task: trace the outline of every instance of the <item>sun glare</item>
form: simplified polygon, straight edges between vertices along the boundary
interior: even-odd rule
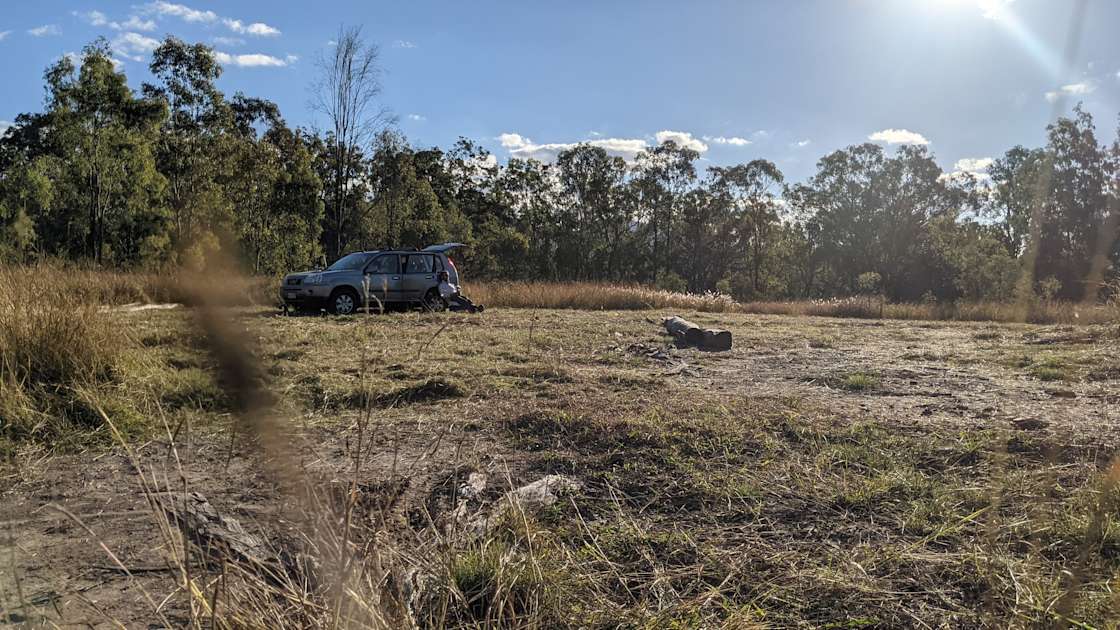
[[[1057,51],[1049,46],[1030,31],[1014,10],[1015,0],[927,0],[923,6],[941,13],[951,13],[959,18],[976,17],[989,20],[1008,34],[1034,60],[1036,64],[1050,75],[1057,77],[1061,74],[1061,62]]]
[[[1014,0],[927,0],[927,5],[937,10],[948,11],[970,11],[975,12],[985,18],[995,20],[1002,20],[1010,14],[1009,8]]]

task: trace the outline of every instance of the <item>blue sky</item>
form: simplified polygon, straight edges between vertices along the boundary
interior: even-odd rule
[[[383,101],[399,118],[399,127],[415,145],[450,145],[460,134],[479,141],[503,160],[513,155],[548,158],[572,142],[593,141],[623,156],[668,136],[702,149],[704,164],[730,164],[761,157],[774,160],[793,181],[812,174],[816,160],[827,151],[871,139],[891,148],[907,142],[927,143],[945,169],[982,170],[986,162],[1015,144],[1040,145],[1049,119],[1080,101],[1096,116],[1101,138],[1112,140],[1120,107],[1120,1],[1089,0],[1077,51],[1068,64],[1064,58],[1075,3],[1055,0],[584,1],[556,2],[378,2],[367,0],[281,2],[186,0],[180,2],[45,0],[7,3],[0,17],[1,122],[42,107],[44,67],[102,34],[112,42],[133,86],[147,80],[146,61],[153,42],[168,34],[213,45],[227,65],[221,88],[275,100],[291,124],[311,126],[318,121],[308,106],[316,59],[343,24],[363,26],[366,37],[380,44],[385,71]]]

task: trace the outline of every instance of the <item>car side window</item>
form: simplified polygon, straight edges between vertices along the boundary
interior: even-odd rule
[[[390,254],[381,256],[374,260],[367,270],[367,273],[376,274],[394,274],[399,273],[399,255]]]
[[[415,254],[408,256],[406,271],[409,274],[430,274],[433,270],[433,261],[431,255]]]

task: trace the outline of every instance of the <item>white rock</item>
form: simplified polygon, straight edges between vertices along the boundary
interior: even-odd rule
[[[553,505],[560,497],[577,492],[581,487],[579,483],[563,475],[548,475],[536,481],[508,493],[507,498],[512,502],[516,502],[527,508],[536,508]]]

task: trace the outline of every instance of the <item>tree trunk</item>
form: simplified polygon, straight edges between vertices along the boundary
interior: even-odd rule
[[[684,341],[688,344],[710,350],[724,351],[732,349],[732,336],[729,331],[717,329],[704,329],[696,324],[682,318],[675,316],[663,319],[663,323],[668,332],[675,337]]]

